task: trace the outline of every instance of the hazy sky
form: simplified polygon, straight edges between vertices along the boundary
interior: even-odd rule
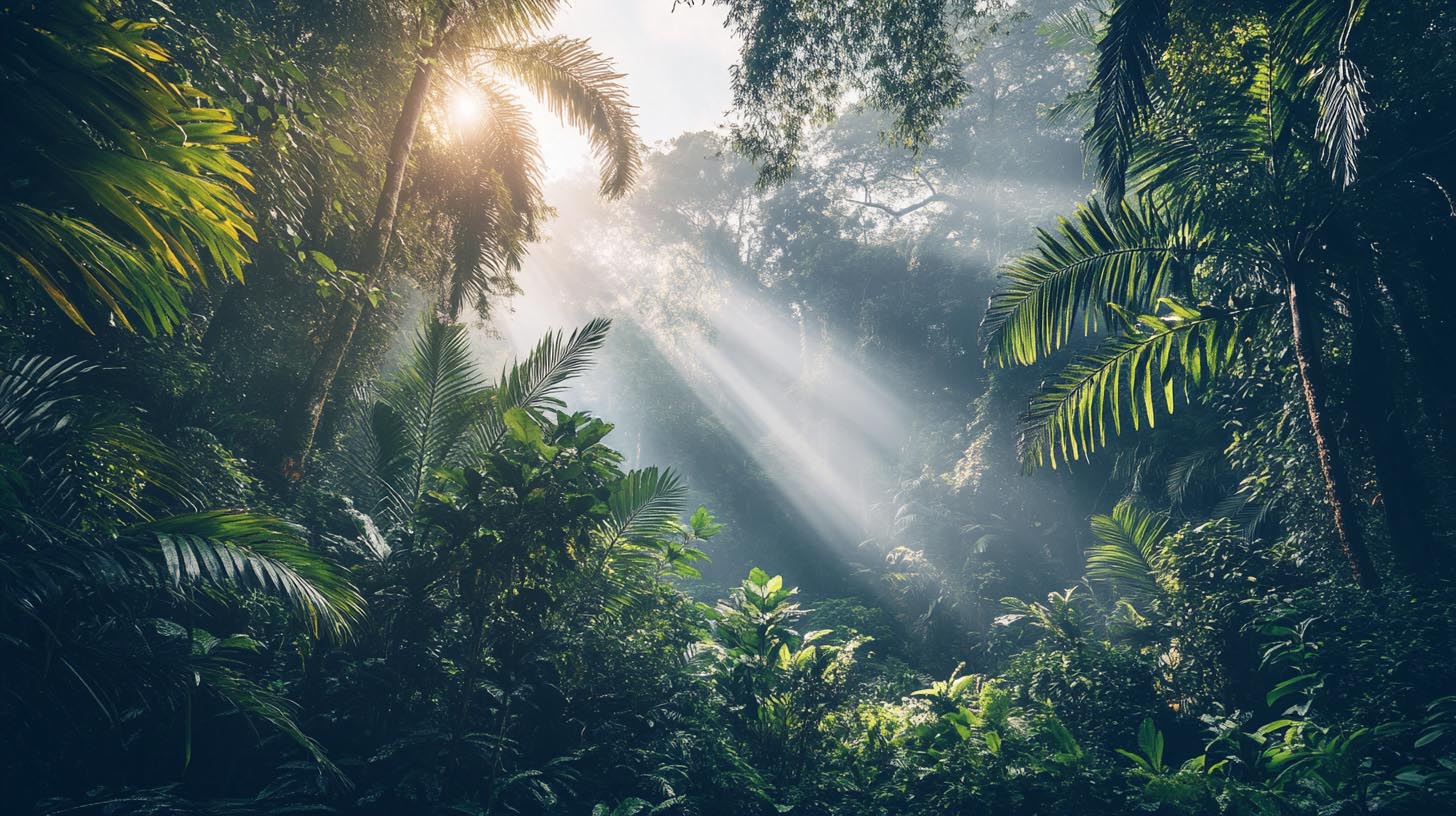
[[[611,58],[626,75],[633,103],[637,106],[641,136],[650,145],[688,131],[714,128],[722,119],[730,101],[728,69],[736,59],[736,43],[723,27],[724,10],[703,4],[673,8],[673,0],[572,0],[571,5],[556,17],[556,33],[590,38],[596,49]],[[538,129],[550,176],[555,178],[583,168],[591,161],[586,140],[560,126],[545,111],[537,111]]]

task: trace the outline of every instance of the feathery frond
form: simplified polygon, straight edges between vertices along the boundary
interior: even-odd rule
[[[444,465],[459,442],[473,410],[483,406],[484,385],[476,374],[464,326],[429,319],[418,333],[412,353],[408,361],[385,386],[384,398],[399,419],[398,427],[405,433],[406,481],[397,489],[412,505],[420,499],[427,487],[429,470]]]
[[[1157,301],[1164,311],[1161,315],[1121,313],[1127,329],[1063,369],[1054,381],[1033,397],[1029,410],[1022,418],[1019,447],[1022,460],[1027,469],[1083,459],[1107,444],[1108,432],[1120,436],[1125,418],[1137,429],[1144,423],[1153,428],[1158,412],[1173,413],[1176,393],[1181,390],[1185,399],[1230,366],[1239,352],[1244,316],[1255,309],[1229,313],[1205,307],[1200,311],[1169,297]]]
[[[1348,187],[1354,182],[1358,168],[1359,143],[1367,131],[1366,122],[1365,80],[1361,68],[1343,52],[1323,73],[1320,91],[1320,110],[1316,131],[1317,135],[1322,141],[1322,159],[1330,166],[1333,179],[1341,187]]]
[[[242,511],[210,511],[169,517],[133,526],[124,532],[124,538],[135,540],[151,539],[164,562],[166,573],[178,587],[202,582],[269,593],[292,606],[315,636],[347,637],[351,625],[363,615],[363,599],[347,578],[324,557],[308,547],[300,527],[266,516]]]
[[[505,42],[519,40],[530,36],[548,27],[564,4],[563,0],[511,0],[504,2],[497,0],[464,0],[456,5],[456,14],[464,19],[465,24],[457,29],[456,36],[469,42]]]
[[[241,713],[267,722],[308,753],[318,767],[339,779],[347,782],[342,772],[327,756],[319,743],[305,733],[296,721],[296,705],[280,694],[248,678],[248,664],[241,658],[242,654],[261,650],[262,645],[248,636],[240,635],[218,638],[201,629],[194,629],[192,638],[194,654],[191,664],[200,686]]]
[[[486,49],[487,63],[525,86],[564,122],[587,136],[600,167],[600,193],[614,199],[625,194],[640,173],[642,158],[636,130],[635,109],[629,102],[622,74],[616,71],[611,61],[591,48],[587,40],[559,36],[523,45],[502,45]]]
[[[529,413],[550,407],[564,407],[555,396],[568,382],[586,371],[594,354],[604,343],[611,324],[610,319],[596,318],[566,337],[559,331],[547,333],[524,359],[504,369],[491,396],[490,407],[471,429],[475,455],[482,455],[496,449],[507,434],[505,415],[510,409],[521,408]]]
[[[1332,178],[1342,189],[1353,183],[1357,173],[1359,143],[1365,134],[1368,108],[1364,73],[1350,55],[1350,39],[1355,26],[1367,7],[1369,0],[1300,0],[1291,5],[1279,18],[1275,33],[1280,61],[1292,67],[1310,68],[1304,75],[1290,77],[1303,87],[1316,82],[1319,110],[1315,133],[1321,144],[1321,158],[1330,168]]]
[[[597,533],[602,545],[609,550],[624,542],[640,543],[654,539],[673,527],[677,514],[682,511],[687,492],[686,486],[673,471],[650,467],[629,472],[613,486],[608,502],[609,513],[598,528]]]
[[[474,85],[486,99],[489,111],[482,121],[482,131],[467,135],[462,167],[449,168],[460,176],[442,181],[455,189],[447,196],[446,211],[453,216],[450,273],[445,299],[451,318],[457,318],[465,305],[473,305],[483,314],[488,312],[487,296],[513,290],[512,274],[520,269],[528,244],[538,238],[538,224],[546,208],[542,188],[544,173],[542,158],[528,112],[511,93],[497,83],[479,82]]]
[[[1114,303],[1127,310],[1146,311],[1188,277],[1191,262],[1214,251],[1193,225],[1171,223],[1145,199],[1136,206],[1121,201],[1106,208],[1095,199],[1079,207],[1070,219],[1061,219],[1055,231],[1039,230],[1039,247],[1009,263],[1001,273],[1006,283],[991,299],[984,322],[987,339],[987,358],[1002,366],[1032,364],[1065,345],[1080,321],[1085,335],[1101,330],[1112,315],[1107,304]]]
[[[67,388],[81,377],[96,370],[96,365],[74,357],[57,358],[41,355],[17,359],[0,370],[0,432],[10,444],[23,444],[34,436],[43,436],[58,429],[68,421],[68,415],[57,410],[67,399],[74,399],[76,395],[67,393]]]
[[[1167,517],[1130,499],[1117,503],[1110,515],[1094,515],[1090,522],[1092,531],[1100,543],[1089,550],[1085,570],[1090,580],[1111,585],[1122,598],[1134,602],[1143,600],[1157,593],[1158,587],[1155,578],[1161,562],[1158,550],[1167,524]]]
[[[464,327],[429,317],[417,332],[412,351],[398,371],[379,386],[377,397],[361,392],[355,417],[356,438],[348,450],[348,461],[356,473],[373,489],[361,492],[374,502],[370,513],[383,512],[396,521],[407,520],[430,487],[434,470],[453,464],[471,425],[487,407],[485,385],[477,373]]]

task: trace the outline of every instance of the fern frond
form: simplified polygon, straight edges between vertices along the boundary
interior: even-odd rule
[[[641,543],[652,539],[671,529],[678,514],[682,511],[687,492],[686,487],[674,472],[653,467],[628,472],[613,486],[608,502],[608,516],[599,527],[597,533],[602,545],[609,550],[623,542]]]
[[[1110,515],[1094,515],[1090,522],[1093,533],[1100,543],[1088,551],[1085,570],[1089,580],[1109,584],[1126,600],[1140,601],[1157,593],[1156,574],[1161,565],[1158,552],[1167,524],[1167,516],[1130,500],[1123,500],[1117,504]]]
[[[564,407],[556,396],[569,381],[581,375],[590,367],[593,355],[603,346],[611,324],[608,318],[596,318],[566,337],[560,331],[548,332],[526,358],[504,369],[490,398],[490,406],[470,430],[473,437],[473,453],[477,456],[496,450],[506,435],[505,414],[512,409],[519,408],[532,412],[551,407]]]
[[[385,387],[385,398],[401,421],[408,447],[408,482],[400,492],[413,503],[419,500],[427,486],[427,476],[431,469],[444,465],[460,439],[472,407],[477,407],[484,394],[484,385],[476,374],[464,326],[430,319],[417,335],[413,352],[407,363]]]

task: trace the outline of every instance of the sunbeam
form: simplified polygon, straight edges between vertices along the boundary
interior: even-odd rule
[[[789,308],[768,305],[726,275],[707,273],[713,306],[670,326],[646,319],[652,311],[626,294],[637,288],[630,276],[653,260],[600,237],[593,244],[594,266],[562,262],[558,253],[547,250],[532,256],[521,278],[524,291],[491,321],[510,353],[520,354],[547,329],[581,324],[599,308],[616,321],[630,323],[653,342],[674,373],[700,392],[703,405],[772,481],[780,495],[824,541],[849,558],[874,527],[869,515],[885,495],[884,474],[889,472],[913,422],[913,412],[885,386],[872,360],[855,359],[826,332]],[[573,404],[622,419],[618,443],[632,453],[643,447],[662,448],[651,429],[636,427],[623,410],[610,411],[610,384],[587,378],[572,395]],[[674,463],[691,471],[693,462]]]

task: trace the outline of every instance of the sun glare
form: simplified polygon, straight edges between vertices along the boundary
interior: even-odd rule
[[[471,88],[461,87],[452,91],[448,103],[449,116],[453,126],[457,128],[464,128],[472,126],[480,122],[485,112],[484,100],[479,92]]]

